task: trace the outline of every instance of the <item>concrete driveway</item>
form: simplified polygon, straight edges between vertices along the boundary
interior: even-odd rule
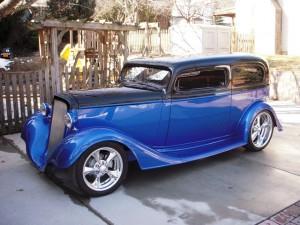
[[[170,224],[217,225],[254,224],[275,213],[300,199],[300,107],[292,104],[276,102],[272,103],[284,125],[284,131],[280,133],[275,130],[273,140],[265,151],[257,153],[250,153],[241,148],[213,157],[183,165],[148,171],[140,171],[134,164],[130,166],[128,176],[123,186],[112,194],[104,197],[85,199],[70,193],[63,188],[57,185],[33,168],[21,152],[4,141],[0,146],[0,224],[29,225],[80,224],[84,225],[95,224],[139,225]],[[22,151],[24,147],[16,134],[5,137],[12,140]]]

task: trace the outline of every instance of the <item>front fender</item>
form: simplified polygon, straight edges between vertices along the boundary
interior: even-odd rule
[[[50,123],[48,118],[43,116],[41,113],[35,113],[34,115],[27,119],[22,129],[21,136],[24,141],[25,141],[26,145],[26,151],[28,156],[33,163],[39,170],[43,171],[47,162],[47,149],[50,126]]]
[[[248,109],[244,114],[244,115],[241,119],[237,129],[237,131],[239,134],[243,134],[243,138],[245,142],[248,142],[248,136],[250,131],[251,125],[252,122],[255,117],[260,111],[265,110],[269,111],[273,117],[276,128],[277,126],[278,131],[282,131],[283,129],[281,124],[275,112],[271,106],[264,102],[257,102],[248,108]]]
[[[91,129],[85,130],[72,134],[65,138],[62,144],[58,147],[50,161],[52,163],[59,168],[67,168],[73,165],[86,150],[92,146],[96,144],[101,142],[112,141],[120,143],[128,147],[133,154],[137,160],[139,164],[142,169],[146,169],[170,165],[176,163],[180,163],[177,159],[173,159],[167,158],[162,154],[130,137],[126,136],[126,135],[114,130],[106,128],[93,128]]]

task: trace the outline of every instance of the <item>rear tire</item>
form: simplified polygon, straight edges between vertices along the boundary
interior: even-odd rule
[[[256,115],[251,123],[250,131],[249,132],[248,143],[246,147],[249,151],[256,152],[263,150],[269,143],[271,139],[273,134],[274,124],[273,118],[270,112],[266,110],[263,110]]]
[[[127,152],[123,149],[121,145],[115,143],[109,142],[105,142],[93,146],[86,151],[75,164],[75,178],[79,187],[83,193],[89,196],[100,196],[108,194],[112,192],[117,189],[125,178],[127,173],[128,167],[128,159]]]

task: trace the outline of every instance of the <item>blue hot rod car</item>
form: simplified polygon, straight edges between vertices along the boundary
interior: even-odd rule
[[[28,119],[21,134],[26,143],[27,153],[35,166],[42,172],[49,167],[59,170],[72,170],[72,181],[79,190],[91,196],[97,196],[107,194],[116,189],[127,175],[128,161],[136,160],[141,169],[149,169],[178,164],[211,156],[239,147],[244,146],[251,151],[259,151],[265,148],[271,139],[274,126],[281,130],[281,126],[273,110],[265,101],[268,94],[269,69],[267,63],[261,58],[249,55],[227,55],[227,56],[151,59],[138,59],[127,62],[121,72],[120,87],[85,91],[76,91],[60,94],[54,97],[52,106],[44,104],[40,111]]]

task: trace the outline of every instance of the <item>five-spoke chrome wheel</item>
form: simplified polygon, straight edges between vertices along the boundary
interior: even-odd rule
[[[261,150],[266,147],[270,140],[272,136],[274,124],[273,125],[273,120],[269,112],[267,111],[262,111],[256,115],[252,123],[250,131],[249,146],[251,150],[257,151]]]
[[[127,171],[127,156],[125,152],[119,145],[112,143],[108,143],[103,145],[93,147],[83,155],[81,160],[78,164],[78,170],[77,176],[78,182],[84,192],[89,193],[87,194],[97,196],[110,193],[118,187],[125,176]]]

